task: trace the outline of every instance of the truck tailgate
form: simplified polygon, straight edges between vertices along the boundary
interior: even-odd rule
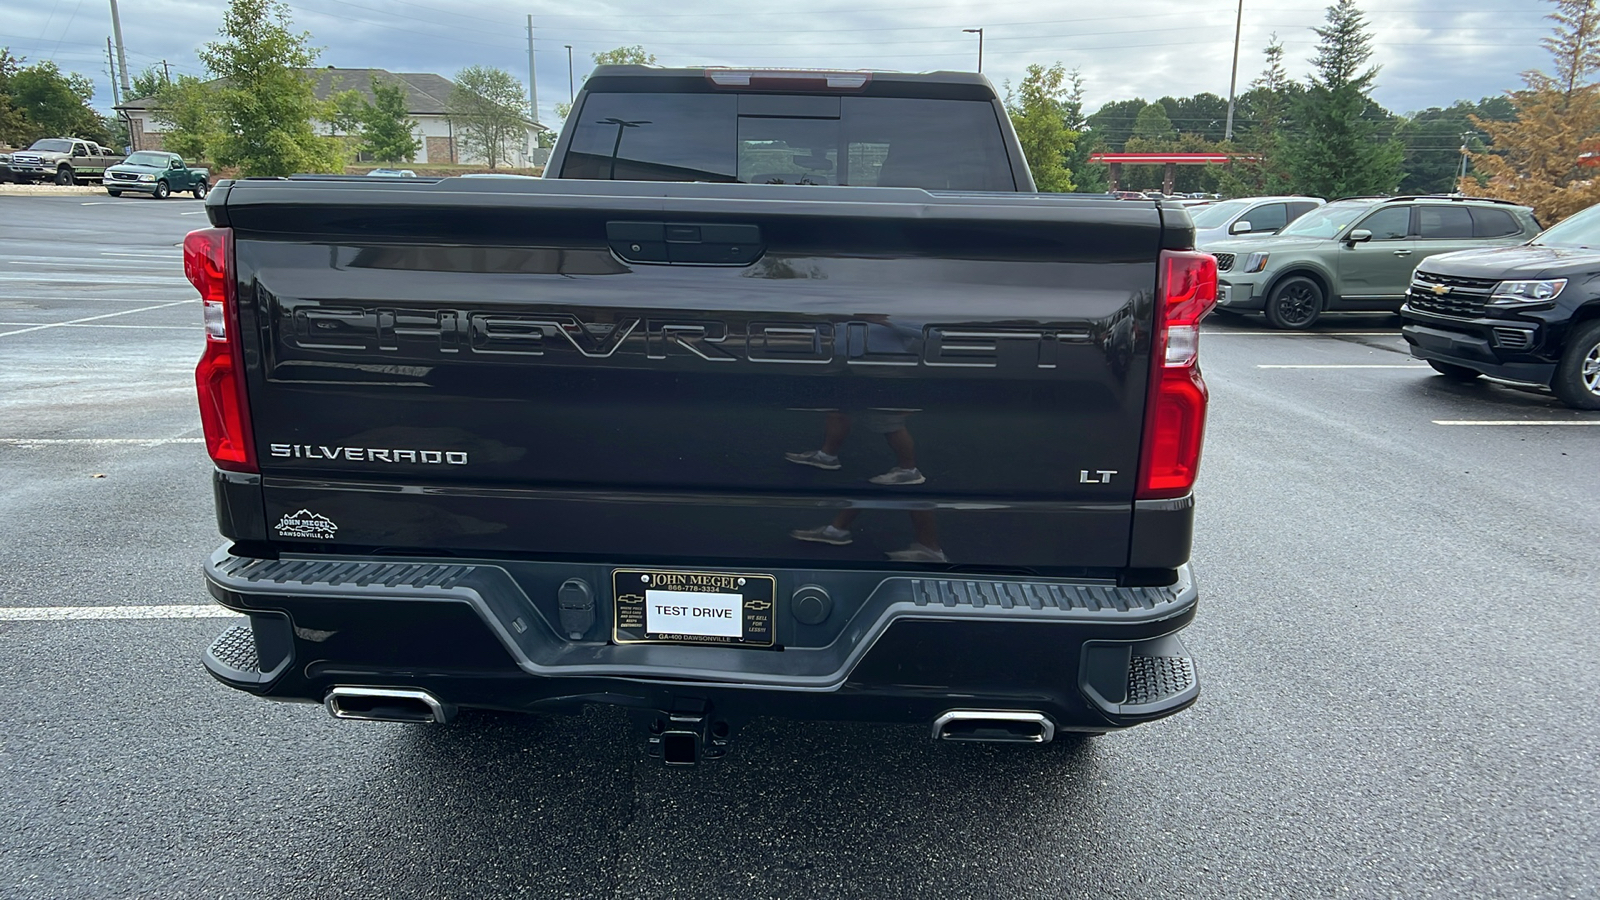
[[[1162,227],[1154,206],[1028,195],[932,194],[914,189],[476,180],[431,183],[238,181],[212,198],[212,221],[231,228],[266,539],[299,549],[352,548],[730,564],[883,564],[886,553],[935,533],[951,564],[1043,570],[1127,566]],[[820,526],[854,509],[851,544],[803,543],[790,532]],[[920,484],[874,483],[905,459],[908,441]],[[790,460],[833,440],[837,469]]]

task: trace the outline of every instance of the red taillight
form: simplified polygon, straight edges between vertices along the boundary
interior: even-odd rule
[[[1180,498],[1191,491],[1197,474],[1203,438],[1208,394],[1198,366],[1199,323],[1215,307],[1218,276],[1216,262],[1212,255],[1191,251],[1161,251],[1160,282],[1152,350],[1152,368],[1141,457],[1137,499]]]
[[[232,242],[230,229],[212,228],[193,231],[184,240],[184,263],[186,276],[201,294],[206,337],[204,352],[195,372],[202,425],[208,452],[218,468],[251,473],[258,471],[249,423],[241,345],[231,265]]]

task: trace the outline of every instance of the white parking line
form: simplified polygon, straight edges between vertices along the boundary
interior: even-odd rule
[[[170,307],[188,303],[188,299],[117,312],[104,314],[65,322],[44,324],[9,332],[0,333],[0,337],[6,337],[53,328],[64,327],[109,318]]]
[[[110,322],[86,322],[81,325],[62,325],[62,328],[143,328],[148,331],[193,331],[200,327],[200,323],[196,322],[192,325],[120,325]],[[34,327],[39,322],[0,322],[0,328],[27,328]]]
[[[138,325],[103,323],[85,323],[83,324],[64,324],[59,327],[82,328],[137,329],[146,330],[167,330],[194,331],[202,327],[198,324],[187,326]],[[32,326],[40,323],[16,322],[0,322],[0,327],[17,327]]]
[[[99,606],[79,607],[32,607],[0,608],[0,621],[24,621],[105,620],[231,618],[239,615],[218,605],[206,605]]]
[[[1202,331],[1204,336],[1262,336],[1285,337],[1387,337],[1397,339],[1401,337],[1398,333],[1380,332],[1298,332],[1276,331],[1242,331],[1221,330],[1217,331]]]
[[[1264,369],[1400,369],[1425,370],[1430,368],[1426,365],[1406,364],[1258,364],[1255,368]]]
[[[0,273],[0,284],[10,283],[23,284],[78,284],[90,288],[103,286],[102,276],[113,276],[119,286],[175,287],[189,285],[187,279],[180,275],[168,277],[140,275],[127,275],[123,269],[89,265],[84,262],[70,262],[63,260],[60,267],[76,270],[69,273],[46,271],[26,271],[16,270]]]
[[[29,264],[76,267],[87,265],[99,267],[117,267],[125,269],[127,263],[134,260],[123,258],[102,258],[40,254],[34,255],[17,254],[6,257],[11,263],[20,265]],[[149,248],[149,249],[129,251],[101,251],[101,255],[107,257],[134,257],[140,260],[147,259],[159,259],[165,261],[182,261],[181,253],[170,249]]]
[[[127,298],[93,297],[84,296],[72,297],[58,295],[46,296],[21,296],[8,293],[0,294],[0,301],[24,303],[76,303],[80,302],[111,303],[150,303],[153,298]],[[166,288],[134,288],[139,289],[156,290],[162,293],[167,293]]]
[[[1563,420],[1541,421],[1509,420],[1433,420],[1433,424],[1443,426],[1481,426],[1492,427],[1515,426],[1600,426],[1600,419],[1593,420]]]
[[[151,447],[166,444],[204,444],[204,438],[19,438],[0,438],[0,446],[23,446],[88,445],[131,445]]]

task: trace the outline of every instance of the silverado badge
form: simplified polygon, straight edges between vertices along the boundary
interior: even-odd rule
[[[1431,287],[1432,292],[1437,296],[1442,296],[1449,293],[1450,289],[1447,285],[1441,284],[1436,284]]]

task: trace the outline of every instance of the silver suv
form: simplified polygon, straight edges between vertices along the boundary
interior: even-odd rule
[[[1495,200],[1444,196],[1385,197],[1338,200],[1307,213],[1273,236],[1235,238],[1198,244],[1217,258],[1219,274],[1218,311],[1225,312],[1263,311],[1272,326],[1285,329],[1310,327],[1325,311],[1399,311],[1417,263],[1435,254],[1524,243],[1539,233],[1540,227],[1529,208]]]
[[[1273,235],[1306,213],[1325,204],[1323,198],[1288,196],[1238,198],[1214,203],[1190,211],[1195,224],[1197,246],[1203,246],[1210,242],[1240,235]]]

